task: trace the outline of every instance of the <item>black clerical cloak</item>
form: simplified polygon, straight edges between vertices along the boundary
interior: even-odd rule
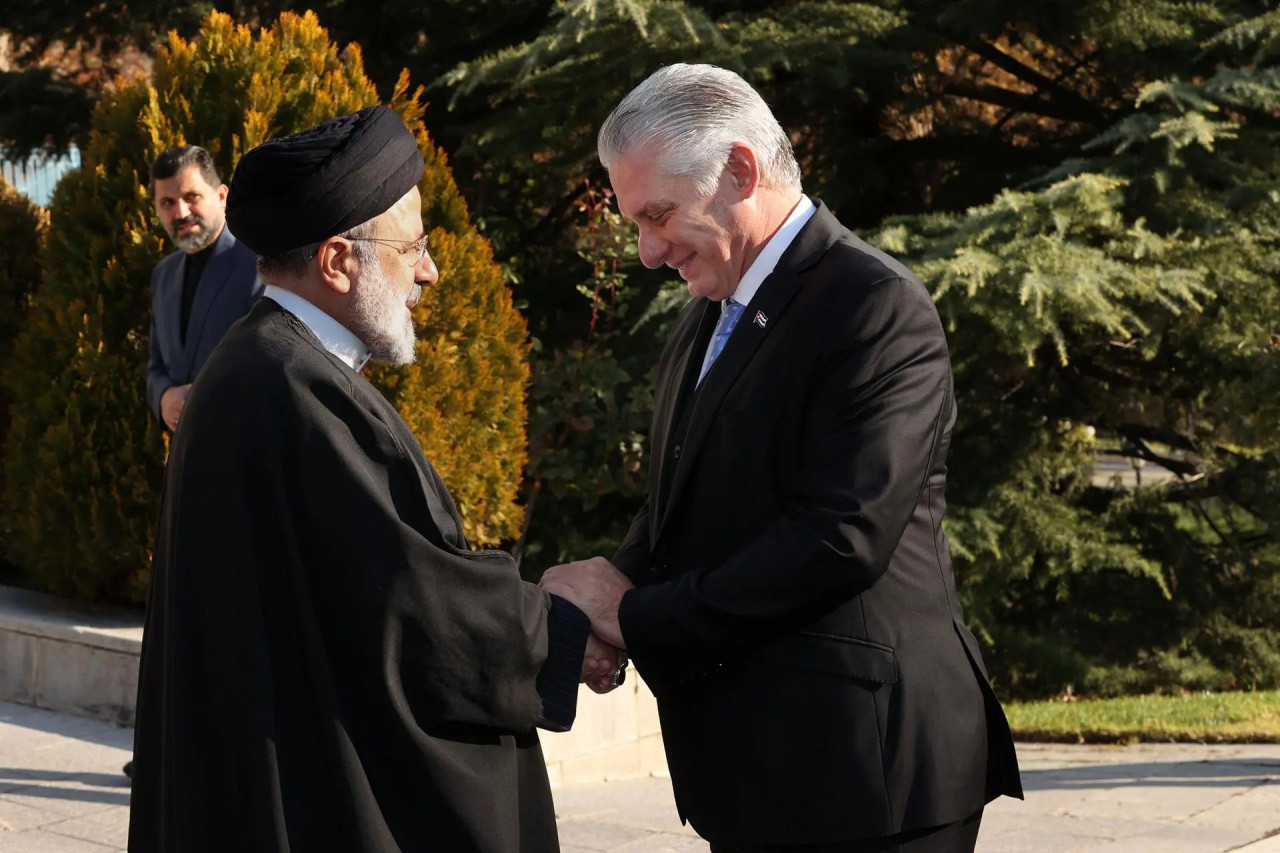
[[[521,580],[506,552],[468,550],[451,497],[402,420],[374,388],[325,349],[300,320],[264,298],[213,353],[183,413],[167,469],[141,660],[129,844],[130,851],[425,851],[505,853],[558,850],[551,795],[534,723],[540,711],[536,680],[548,653],[548,595]]]

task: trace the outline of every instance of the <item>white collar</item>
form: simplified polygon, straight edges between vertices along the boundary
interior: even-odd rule
[[[293,314],[307,326],[327,350],[354,370],[360,371],[369,358],[369,349],[354,333],[310,302],[292,291],[269,284],[264,287],[263,296],[270,298],[286,310]]]
[[[765,245],[742,278],[736,290],[731,296],[735,301],[745,306],[749,304],[766,277],[774,270],[781,256],[816,211],[816,207],[808,197],[802,194],[801,198],[782,225]]]

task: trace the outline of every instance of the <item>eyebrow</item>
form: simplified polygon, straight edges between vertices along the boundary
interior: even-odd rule
[[[202,194],[202,191],[197,189],[192,189],[173,195],[164,195],[156,197],[157,202],[171,201],[180,198],[185,198],[189,196]]]
[[[636,213],[637,218],[642,217],[647,218],[652,220],[672,211],[678,206],[674,201],[655,201],[647,204]]]

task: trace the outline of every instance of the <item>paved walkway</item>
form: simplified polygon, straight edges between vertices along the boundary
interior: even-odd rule
[[[1129,747],[1078,747],[1024,745],[1019,748],[1028,796],[1026,803],[1003,799],[989,807],[978,846],[979,853],[1057,853],[1061,851],[1123,853],[1280,853],[1280,745],[1230,746],[1145,745]],[[93,721],[0,702],[0,851],[7,853],[117,853],[126,847],[129,789],[119,770],[129,754],[133,732]],[[645,853],[705,851],[707,846],[677,820],[667,779],[649,778],[561,788],[555,792],[563,853]]]

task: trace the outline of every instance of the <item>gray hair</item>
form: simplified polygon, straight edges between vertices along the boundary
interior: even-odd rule
[[[275,283],[281,279],[291,278],[303,275],[311,261],[315,259],[324,241],[320,240],[294,249],[268,256],[257,257],[257,268],[259,276],[268,283]],[[364,241],[377,235],[374,220],[368,220],[336,236],[354,240],[352,251],[358,263],[363,267],[377,263],[376,245]]]
[[[713,194],[734,142],[744,142],[754,150],[758,161],[762,186],[779,189],[800,189],[801,175],[789,139],[761,96],[736,73],[713,65],[692,65],[680,63],[664,67],[647,78],[626,96],[606,120],[598,133],[598,154],[606,170],[617,157],[656,144],[661,165],[667,175],[693,177],[701,196]]]

